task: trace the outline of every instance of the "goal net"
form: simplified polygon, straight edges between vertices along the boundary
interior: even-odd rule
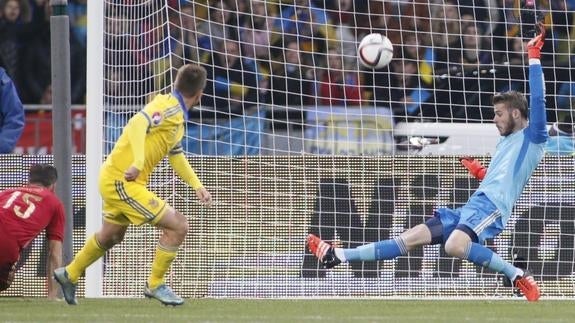
[[[572,156],[559,156],[572,150],[573,40],[574,12],[569,1],[351,1],[271,0],[265,1],[107,0],[89,10],[91,34],[104,36],[89,39],[91,51],[101,53],[99,61],[91,61],[88,72],[94,97],[101,96],[99,104],[88,104],[89,131],[100,135],[101,147],[88,147],[87,185],[95,185],[99,164],[112,147],[126,121],[157,93],[170,93],[176,70],[185,63],[201,64],[208,71],[208,82],[201,104],[190,111],[187,132],[183,144],[190,161],[217,202],[209,210],[198,206],[194,192],[177,178],[165,160],[151,177],[150,188],[189,218],[190,232],[169,272],[168,283],[183,297],[515,297],[513,289],[505,286],[502,276],[447,256],[441,246],[428,246],[391,261],[346,264],[329,271],[321,268],[305,246],[305,236],[311,232],[339,246],[350,247],[398,236],[403,230],[423,222],[436,208],[462,206],[478,185],[459,164],[457,156],[474,155],[487,164],[498,140],[491,102],[494,93],[511,90],[529,93],[525,40],[531,38],[536,20],[544,20],[548,35],[542,59],[546,81],[548,122],[557,134],[547,156],[526,187],[503,233],[486,244],[507,260],[530,268],[546,297],[574,297],[574,169]],[[86,295],[140,297],[160,232],[151,227],[131,227],[124,242],[107,253],[100,270],[87,276]],[[358,62],[356,48],[363,36],[374,32],[386,35],[394,46],[394,58],[388,66],[379,70],[364,69]],[[87,219],[101,219],[98,208],[87,206]],[[99,201],[94,190],[88,202]],[[87,224],[88,234],[99,226]]]

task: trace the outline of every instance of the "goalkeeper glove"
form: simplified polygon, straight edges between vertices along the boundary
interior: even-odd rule
[[[536,36],[528,42],[527,46],[528,52],[528,56],[531,60],[531,58],[540,59],[541,55],[541,50],[544,44],[545,36],[546,33],[544,25],[542,23],[538,23],[537,27],[539,28],[539,35]]]
[[[483,180],[485,176],[487,169],[477,160],[472,157],[466,156],[464,157],[460,157],[459,160],[462,165],[467,169],[472,176],[479,180]]]

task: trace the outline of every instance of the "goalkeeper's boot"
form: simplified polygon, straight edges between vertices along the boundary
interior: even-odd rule
[[[65,267],[61,267],[56,269],[55,269],[53,274],[54,278],[59,284],[61,287],[62,292],[66,302],[70,305],[77,305],[78,303],[75,295],[76,293],[76,285],[70,280],[66,271]]]
[[[341,260],[336,256],[334,251],[334,247],[320,239],[320,238],[312,234],[309,234],[306,239],[310,252],[316,256],[320,261],[325,268],[332,268],[337,265],[341,263]]]
[[[528,271],[526,271],[522,276],[518,276],[514,281],[514,286],[519,289],[522,293],[527,299],[529,301],[537,301],[540,297],[540,291],[539,287],[533,278],[532,274]]]
[[[184,300],[173,292],[166,284],[162,284],[154,289],[149,289],[147,282],[144,291],[144,296],[148,298],[154,298],[158,300],[165,305],[170,305],[175,306],[184,304]]]

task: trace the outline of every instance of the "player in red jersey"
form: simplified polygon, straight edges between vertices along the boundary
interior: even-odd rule
[[[55,194],[54,189],[57,179],[57,169],[47,164],[37,164],[30,167],[28,185],[21,187],[0,191],[0,247],[0,292],[7,289],[14,278],[17,263],[22,250],[45,229],[49,247],[47,263],[49,273],[61,266],[62,258],[62,243],[64,232],[65,214],[63,204]],[[48,298],[56,299],[58,290],[54,280],[48,274],[47,282]]]

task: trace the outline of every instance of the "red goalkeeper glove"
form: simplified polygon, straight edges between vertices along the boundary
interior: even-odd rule
[[[462,165],[467,169],[472,176],[479,180],[483,180],[485,176],[487,169],[477,160],[472,157],[466,156],[464,157],[460,157],[459,160]]]
[[[544,44],[545,36],[546,33],[544,25],[542,23],[538,23],[539,34],[529,41],[527,45],[528,55],[528,56],[531,60],[531,58],[540,59],[541,55],[541,50]]]

